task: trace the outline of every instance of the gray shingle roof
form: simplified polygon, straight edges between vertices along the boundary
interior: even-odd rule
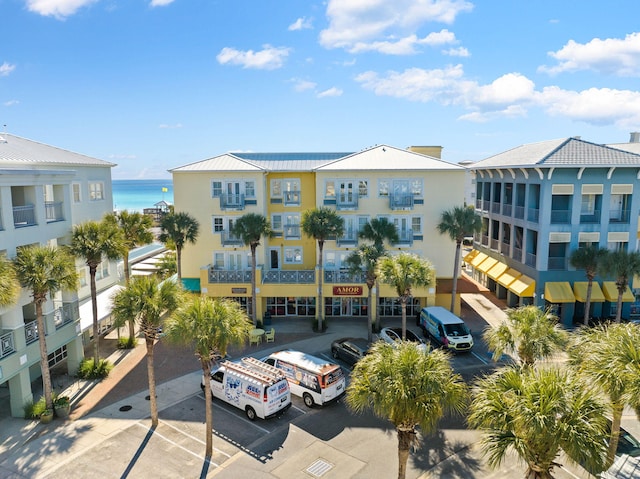
[[[0,134],[0,167],[22,168],[32,166],[89,166],[112,167],[116,164],[77,153],[5,133]]]
[[[576,138],[566,138],[523,145],[487,158],[469,166],[470,169],[521,167],[567,167],[596,166],[608,167],[613,166],[640,166],[640,155],[604,145],[592,143]]]

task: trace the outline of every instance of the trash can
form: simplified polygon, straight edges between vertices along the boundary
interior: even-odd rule
[[[271,313],[267,311],[264,314],[263,322],[264,326],[270,326],[271,324]]]

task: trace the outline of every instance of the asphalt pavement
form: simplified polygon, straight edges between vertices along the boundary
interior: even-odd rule
[[[154,353],[160,425],[151,430],[144,342],[129,351],[112,350],[109,359],[117,365],[108,378],[100,382],[79,381],[66,377],[53,381],[72,397],[72,414],[69,420],[55,419],[49,425],[17,418],[0,417],[0,477],[5,478],[196,478],[340,478],[397,477],[397,438],[391,423],[370,415],[356,415],[348,411],[343,401],[328,407],[307,409],[299,398],[294,398],[294,406],[281,418],[249,422],[242,412],[214,401],[214,454],[210,462],[204,458],[204,398],[199,386],[201,374],[198,362],[191,351],[165,344],[160,340]],[[466,429],[462,418],[444,418],[437,433],[423,439],[409,457],[407,479],[481,479],[523,477],[525,467],[512,456],[495,471],[488,467],[479,449],[480,433]],[[330,320],[326,333],[314,333],[308,320],[272,320],[276,331],[275,342],[229,351],[232,358],[246,355],[261,357],[279,349],[290,348],[318,354],[328,352],[332,340],[345,336],[366,337],[366,320],[362,318]],[[503,306],[488,294],[468,296],[462,315],[469,324],[478,344],[482,330],[503,317]],[[476,363],[478,371],[490,365],[488,354],[478,346],[472,354],[459,359],[470,372]],[[557,479],[589,478],[588,474],[579,468],[568,465],[554,472]],[[416,331],[414,319],[410,317],[407,324]],[[107,339],[103,348],[114,347]],[[398,320],[384,325],[400,325]]]

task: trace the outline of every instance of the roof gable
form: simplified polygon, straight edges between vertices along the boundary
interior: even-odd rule
[[[228,153],[175,168],[168,170],[173,173],[178,172],[191,172],[214,171],[263,171],[263,168],[248,162],[232,154]]]

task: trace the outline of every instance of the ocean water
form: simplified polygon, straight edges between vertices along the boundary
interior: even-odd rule
[[[144,208],[152,208],[158,202],[163,200],[173,205],[173,188],[171,179],[163,180],[154,179],[152,180],[112,180],[114,211],[125,210],[142,212]],[[164,187],[167,191],[163,192]]]

